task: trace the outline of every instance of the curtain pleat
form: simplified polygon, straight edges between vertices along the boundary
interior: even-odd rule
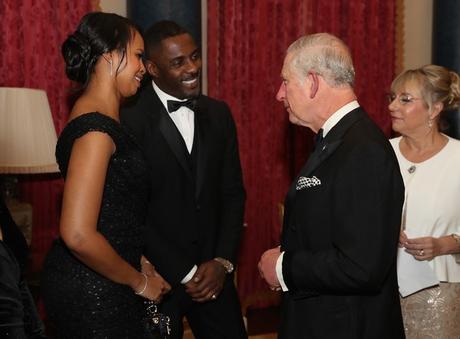
[[[72,93],[71,84],[66,77],[64,69],[64,62],[60,53],[61,46],[67,35],[73,31],[84,14],[94,9],[92,5],[97,5],[98,1],[90,0],[68,1],[28,0],[1,0],[0,5],[0,55],[0,87],[22,87],[44,89],[47,93],[56,130],[58,135],[66,123],[69,110],[69,99]],[[33,271],[40,271],[43,261],[53,239],[58,236],[58,226],[63,182],[57,175],[29,175],[20,177],[21,187],[21,198],[25,201],[30,202],[33,207],[33,228],[31,254],[32,263],[31,267]]]
[[[237,124],[244,179],[248,194],[245,219],[246,225],[239,258],[238,279],[238,289],[242,300],[255,300],[255,306],[265,306],[277,299],[265,297],[274,295],[269,293],[257,270],[257,263],[263,251],[279,244],[280,226],[278,204],[282,203],[291,181],[309,154],[312,142],[312,132],[291,125],[282,104],[276,101],[275,97],[281,81],[280,74],[285,52],[290,43],[302,35],[317,32],[330,32],[340,37],[349,45],[356,67],[356,92],[360,103],[388,136],[391,128],[385,95],[394,76],[395,62],[395,38],[396,0],[337,0],[325,1],[303,0],[278,0],[262,1],[214,0],[208,2],[208,91],[210,95],[224,100],[230,105]]]

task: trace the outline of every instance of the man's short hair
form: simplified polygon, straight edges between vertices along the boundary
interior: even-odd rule
[[[146,58],[150,59],[155,49],[160,45],[162,41],[168,38],[184,34],[191,34],[185,28],[179,25],[175,21],[163,20],[165,21],[160,21],[154,24],[149,28],[147,30],[144,35],[145,46],[145,50]]]
[[[335,87],[346,85],[353,87],[354,83],[355,73],[351,56],[348,48],[342,40],[328,33],[318,33],[301,37],[289,46],[287,53],[292,53],[291,65],[301,77],[306,76],[308,72],[313,71],[324,78],[328,84]]]

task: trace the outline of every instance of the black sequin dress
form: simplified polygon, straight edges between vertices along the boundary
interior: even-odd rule
[[[137,338],[144,338],[141,320],[145,314],[144,299],[134,294],[130,287],[115,283],[92,270],[72,255],[62,240],[57,240],[47,256],[43,278],[43,295],[47,314],[59,338]],[[97,228],[119,255],[140,271],[140,258],[142,253],[144,225],[148,195],[148,170],[140,150],[131,138],[118,122],[104,115],[94,112],[81,115],[70,122],[61,133],[56,148],[56,156],[61,172],[65,178],[73,144],[76,139],[92,131],[106,132],[113,140],[117,148],[109,161]]]

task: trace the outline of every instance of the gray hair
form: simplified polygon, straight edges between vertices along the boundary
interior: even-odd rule
[[[287,51],[288,54],[292,54],[291,64],[296,70],[299,75],[306,76],[308,72],[313,71],[324,78],[329,85],[336,87],[347,85],[353,87],[354,83],[355,73],[351,56],[348,48],[342,40],[328,33],[318,33],[301,37],[290,45]]]

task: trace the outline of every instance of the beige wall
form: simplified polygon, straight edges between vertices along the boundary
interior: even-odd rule
[[[127,16],[127,0],[100,0],[100,5],[103,12],[114,13],[115,13],[122,16]]]
[[[410,69],[418,67],[431,63],[432,57],[432,39],[433,17],[433,0],[404,0],[404,46],[403,69]]]

